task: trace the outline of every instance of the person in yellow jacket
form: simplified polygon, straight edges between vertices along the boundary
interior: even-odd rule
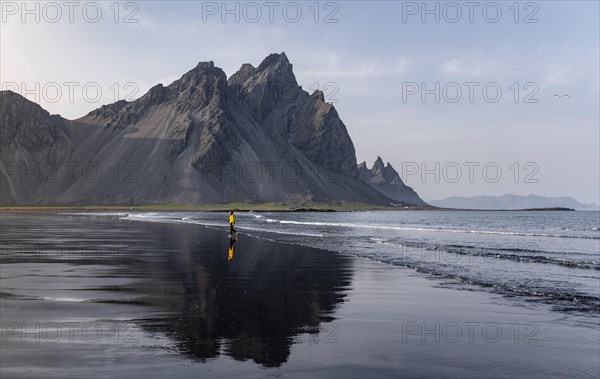
[[[238,235],[237,231],[234,228],[235,220],[235,216],[233,211],[230,211],[229,219],[230,227],[230,233],[229,238],[231,238],[233,237],[233,233],[235,233],[235,237],[237,240]]]

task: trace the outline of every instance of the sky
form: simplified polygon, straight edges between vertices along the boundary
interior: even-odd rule
[[[600,10],[598,1],[321,1],[235,1],[25,2],[1,1],[0,46],[0,88],[14,90],[41,105],[50,112],[73,120],[100,106],[120,99],[135,100],[157,83],[170,84],[201,61],[213,61],[230,76],[244,63],[258,64],[270,53],[285,52],[293,66],[297,81],[306,90],[323,89],[326,101],[334,104],[354,143],[358,162],[366,161],[370,167],[378,156],[396,168],[404,181],[428,201],[454,196],[501,195],[508,193],[520,195],[571,196],[584,203],[600,203]]]

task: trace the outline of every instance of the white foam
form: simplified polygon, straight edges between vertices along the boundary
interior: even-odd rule
[[[238,227],[236,226],[237,229],[242,230],[248,230],[264,232],[280,234],[291,235],[303,236],[316,237],[324,237],[324,235],[323,234],[313,233],[309,233],[293,231],[279,231],[271,229],[264,229],[248,227]]]
[[[66,302],[85,302],[90,300],[88,299],[75,298],[67,297],[50,297],[46,296],[42,299],[45,301],[49,301]]]
[[[458,233],[504,235],[525,236],[542,237],[565,238],[571,238],[596,239],[600,239],[600,237],[590,236],[569,235],[537,233],[514,232],[492,231],[485,230],[463,229],[428,228],[413,227],[391,226],[350,223],[315,222],[310,222],[286,220],[275,220],[272,222],[278,222],[282,224],[308,225],[313,226],[327,226],[349,228],[361,228],[387,230],[410,231],[441,232]]]
[[[513,236],[539,237],[558,238],[585,239],[600,239],[600,236],[542,233],[519,232],[494,230],[461,229],[435,228],[416,227],[412,226],[386,225],[354,223],[347,223],[308,221],[281,220],[269,218],[259,215],[254,215],[255,218],[268,223],[275,223],[292,225],[321,226],[345,228],[353,228],[383,230],[408,231],[448,233],[479,234]],[[207,221],[192,219],[193,216],[181,217],[181,214],[162,212],[130,213],[115,212],[101,212],[96,213],[73,213],[73,215],[109,216],[118,217],[127,220],[180,223],[190,223],[211,226],[221,226],[221,223],[212,223]],[[246,229],[283,234],[291,234],[308,236],[313,237],[323,237],[323,234],[315,233],[308,233],[288,230],[282,231],[246,228]]]

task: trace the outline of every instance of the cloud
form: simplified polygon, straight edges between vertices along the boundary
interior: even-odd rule
[[[549,66],[546,73],[544,76],[544,84],[548,86],[562,86],[573,83],[577,80],[579,75],[576,70],[572,66],[558,65],[552,65],[550,68]]]
[[[301,70],[299,74],[311,77],[315,77],[338,78],[342,77],[355,78],[369,78],[387,76],[396,76],[405,73],[408,67],[408,64],[405,58],[397,58],[388,63],[383,63],[377,60],[363,60],[358,62],[352,59],[346,59],[340,60],[336,54],[329,54],[327,67],[305,70]],[[348,62],[344,64],[340,61]]]
[[[464,59],[451,59],[441,65],[440,69],[442,73],[449,74],[461,74],[468,75],[481,76],[482,74],[481,63],[476,61]]]

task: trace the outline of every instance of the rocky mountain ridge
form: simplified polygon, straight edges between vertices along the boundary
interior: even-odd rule
[[[322,92],[307,93],[297,83],[292,66],[285,53],[268,55],[256,68],[247,63],[229,77],[211,61],[201,63],[168,86],[158,84],[134,102],[119,101],[101,107],[76,120],[67,120],[57,115],[51,115],[36,104],[10,91],[0,92],[1,130],[0,174],[1,204],[123,204],[151,204],[174,203],[181,204],[282,201],[353,202],[388,205],[391,200],[359,179],[354,146],[345,126],[332,104],[326,103]]]
[[[370,170],[367,166],[367,162],[363,162],[358,165],[358,171],[361,179],[370,186],[391,199],[401,204],[407,205],[409,204],[413,205],[428,206],[412,188],[404,184],[398,173],[388,161],[386,166],[379,155]]]

